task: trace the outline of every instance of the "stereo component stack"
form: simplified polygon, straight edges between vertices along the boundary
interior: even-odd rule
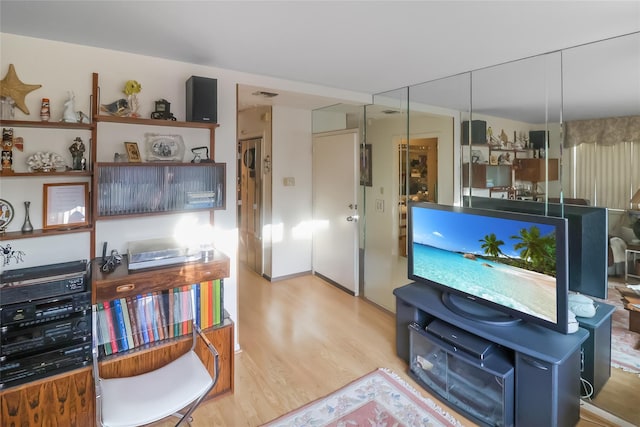
[[[0,275],[0,390],[9,387],[85,366],[91,363],[91,293],[87,288],[89,271],[87,260],[76,261],[7,271]]]

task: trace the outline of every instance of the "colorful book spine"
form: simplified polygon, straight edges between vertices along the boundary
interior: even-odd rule
[[[201,290],[202,285],[198,283],[193,285],[194,296],[194,300],[193,305],[195,308],[194,318],[197,325],[201,327],[202,323],[201,314],[200,296]]]
[[[111,345],[111,341],[107,321],[107,316],[105,312],[103,304],[98,304],[98,325],[99,329],[98,340],[103,352],[103,354],[107,356],[113,353]]]
[[[182,319],[182,335],[187,335],[190,331],[190,324],[189,319],[191,319],[192,315],[190,311],[190,307],[189,288],[187,284],[182,287],[182,293],[184,294],[182,298],[182,310],[183,315]]]
[[[221,293],[222,287],[221,280],[219,279],[214,282],[215,301],[214,316],[215,316],[214,323],[216,325],[220,323],[222,318],[221,307]]]
[[[111,311],[112,311],[108,301],[104,301],[103,304],[104,312],[107,325],[107,328],[110,340],[112,353],[118,353],[118,346],[113,319]]]
[[[154,342],[159,340],[159,337],[157,327],[157,320],[155,314],[153,298],[152,294],[148,293],[144,298],[145,302],[145,314],[147,318],[147,322],[149,329],[149,333],[150,341]]]
[[[129,350],[135,348],[133,337],[133,333],[130,318],[129,312],[126,300],[125,298],[120,298],[120,305],[122,309],[122,314],[124,321],[126,335],[125,335],[128,347]]]
[[[143,339],[143,343],[146,344],[150,343],[150,338],[149,338],[147,321],[146,316],[146,311],[144,305],[144,298],[141,294],[136,297],[136,302],[138,317],[138,322],[140,330],[141,335]]]
[[[168,314],[168,308],[167,291],[158,291],[157,293],[158,303],[160,315],[160,321],[163,333],[165,339],[169,338],[168,327],[168,321],[169,323]]]
[[[170,338],[175,336],[173,325],[174,321],[174,294],[172,289],[167,290],[168,309],[167,312],[167,317],[168,325],[167,323],[168,330],[168,334]]]
[[[213,280],[208,282],[208,305],[206,314],[207,318],[208,327],[214,326],[215,322],[215,316],[214,312],[215,308],[215,290],[214,288],[215,284],[215,280]]]
[[[175,316],[173,318],[174,336],[178,338],[181,334],[180,321],[181,305],[180,292],[179,288],[173,288],[174,300],[174,311],[173,315]]]
[[[124,351],[128,350],[128,343],[126,337],[126,329],[121,305],[120,304],[120,300],[117,299],[110,302],[113,304],[112,310],[115,315],[115,321],[114,326],[117,338],[119,351]]]
[[[200,282],[200,311],[199,315],[200,319],[200,325],[202,329],[207,329],[210,325],[208,324],[209,320],[208,316],[209,300],[208,302],[209,290],[208,281]]]
[[[125,299],[129,316],[131,326],[133,342],[134,343],[134,347],[138,347],[143,344],[140,338],[140,331],[137,318],[138,316],[136,308],[135,301],[131,298],[127,298]]]
[[[164,325],[162,319],[162,314],[160,300],[160,296],[158,292],[152,292],[151,295],[153,303],[154,315],[154,326],[157,330],[158,340],[165,340]]]

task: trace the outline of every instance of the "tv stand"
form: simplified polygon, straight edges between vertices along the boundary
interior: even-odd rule
[[[417,377],[420,384],[448,405],[456,408],[482,424],[489,424],[479,414],[483,414],[483,397],[472,397],[479,386],[472,387],[473,382],[483,381],[483,376],[489,375],[501,381],[513,381],[513,388],[504,387],[500,401],[505,406],[504,413],[512,412],[513,424],[519,427],[534,426],[573,426],[580,420],[580,374],[581,346],[588,337],[588,332],[581,328],[574,334],[565,335],[527,322],[519,322],[507,327],[473,321],[447,307],[443,302],[441,292],[433,287],[420,283],[412,283],[393,290],[396,297],[396,347],[398,356],[405,360],[409,367],[418,360],[412,360],[411,340],[428,334],[428,325],[435,321],[464,331],[469,340],[483,340],[492,344],[479,348],[493,348],[490,354],[478,355],[479,351],[468,351],[459,343],[448,349],[452,344],[433,336],[426,336],[428,342],[419,352],[426,356],[430,355],[429,347],[435,349],[435,354],[446,354],[446,361],[466,371],[461,377],[469,379],[471,386],[456,380],[456,370],[434,380],[432,384]],[[445,384],[446,393],[442,393],[435,384]],[[495,366],[490,369],[486,368],[491,364]],[[504,420],[510,422],[508,415]]]

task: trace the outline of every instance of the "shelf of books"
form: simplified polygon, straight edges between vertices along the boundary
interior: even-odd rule
[[[216,279],[154,292],[99,302],[96,304],[97,326],[97,343],[100,357],[107,356],[156,345],[190,334],[192,320],[204,330],[221,324],[225,321],[223,279]]]

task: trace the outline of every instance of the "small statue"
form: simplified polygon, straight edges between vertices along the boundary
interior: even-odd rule
[[[128,116],[131,111],[128,100],[121,98],[109,104],[101,104],[100,110],[109,114],[110,115],[120,117],[124,117]]]
[[[72,170],[85,170],[86,166],[86,162],[83,156],[85,149],[85,145],[80,137],[76,137],[73,144],[70,146],[69,150],[72,155]]]
[[[78,121],[77,115],[75,111],[75,96],[73,92],[69,92],[69,97],[66,102],[65,100],[64,107],[63,117],[62,121],[70,123],[77,123]]]

